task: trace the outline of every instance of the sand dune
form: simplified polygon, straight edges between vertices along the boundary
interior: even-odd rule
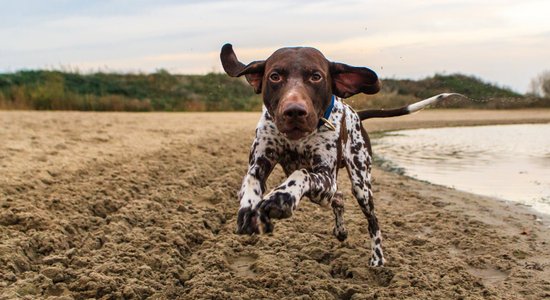
[[[90,113],[68,112],[0,112],[0,299],[57,297],[57,299],[115,298],[248,299],[270,298],[295,299],[390,299],[394,298],[445,299],[536,299],[550,297],[550,237],[548,225],[526,208],[429,184],[377,169],[374,173],[375,205],[384,237],[387,265],[381,268],[368,268],[369,244],[366,221],[351,195],[349,181],[344,175],[339,178],[339,188],[345,192],[348,240],[341,244],[331,234],[333,223],[332,211],[305,201],[293,218],[276,222],[273,235],[241,236],[233,233],[238,205],[236,195],[246,168],[248,147],[251,143],[259,113]],[[490,111],[432,110],[400,118],[366,121],[365,125],[370,132],[405,128],[550,121],[550,110]],[[270,187],[282,180],[282,172],[278,169],[269,180]]]

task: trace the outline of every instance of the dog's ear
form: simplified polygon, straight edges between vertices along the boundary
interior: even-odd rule
[[[346,98],[358,93],[375,94],[380,91],[380,82],[376,73],[369,68],[361,67],[355,67],[340,63],[330,62],[330,71],[332,79],[332,86],[333,94],[342,98]]]
[[[257,94],[261,93],[262,87],[262,81],[264,73],[265,61],[255,61],[247,65],[245,65],[238,60],[234,52],[231,44],[226,44],[221,48],[220,58],[224,69],[226,73],[230,76],[234,77],[238,77],[244,75],[249,83],[254,89]]]

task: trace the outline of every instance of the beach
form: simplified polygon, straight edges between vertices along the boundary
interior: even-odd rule
[[[344,219],[350,235],[344,243],[332,236],[333,211],[304,200],[292,218],[274,221],[274,234],[249,236],[235,234],[238,190],[247,168],[248,153],[260,113],[119,113],[0,111],[0,295],[0,299],[85,299],[89,298],[106,299],[317,299],[540,299],[550,297],[550,223],[547,216],[538,215],[526,207],[423,182],[375,167],[373,173],[374,205],[382,232],[386,266],[378,268],[369,267],[370,246],[367,221],[353,198],[346,172],[340,172],[339,189],[344,192],[346,209]],[[374,139],[382,131],[432,127],[550,122],[550,109],[533,110],[429,110],[400,118],[368,120],[362,123]],[[269,178],[268,187],[273,187],[284,179],[279,166]]]

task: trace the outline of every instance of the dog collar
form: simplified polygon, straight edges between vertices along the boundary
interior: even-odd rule
[[[331,102],[327,109],[325,111],[323,117],[320,118],[317,128],[319,128],[324,125],[330,129],[334,131],[336,129],[333,124],[329,121],[330,116],[334,106],[335,101],[335,97],[336,96],[332,95],[331,100]]]

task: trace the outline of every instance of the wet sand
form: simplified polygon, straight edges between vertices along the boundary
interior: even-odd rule
[[[248,149],[251,143],[259,113],[90,113],[68,112],[0,112],[0,280],[0,299],[84,299],[88,298],[111,299],[173,298],[188,299],[395,299],[538,299],[550,297],[550,228],[527,208],[422,182],[374,168],[375,207],[383,234],[387,263],[383,268],[368,268],[369,246],[367,223],[351,195],[349,181],[343,172],[338,181],[346,199],[345,221],[349,231],[349,239],[341,244],[332,236],[333,216],[330,210],[305,201],[291,219],[275,221],[275,231],[272,235],[242,236],[233,234],[238,204],[236,195],[247,166]],[[550,110],[494,111],[432,110],[400,118],[364,121],[369,132],[407,128],[535,122],[550,122]],[[278,168],[268,181],[271,188],[284,178]]]

